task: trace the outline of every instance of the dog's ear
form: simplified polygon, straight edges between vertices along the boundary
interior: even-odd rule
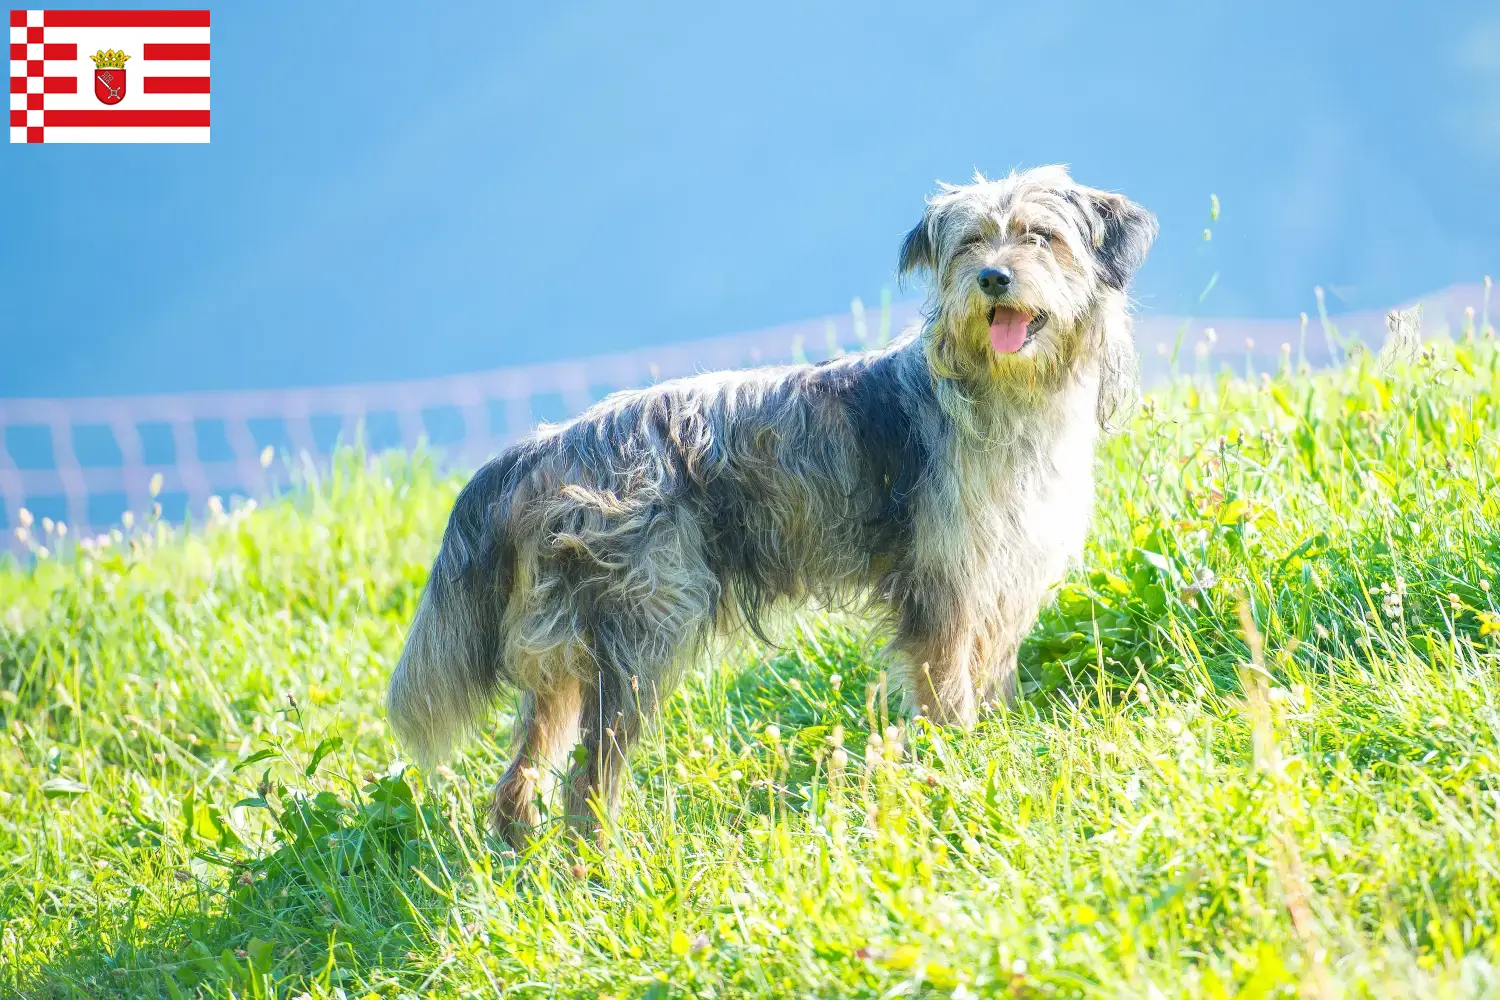
[[[1123,291],[1143,263],[1158,232],[1158,224],[1154,215],[1144,208],[1121,195],[1085,187],[1080,193],[1096,223],[1093,228],[1094,255],[1102,280],[1108,287]]]
[[[899,255],[897,273],[901,278],[919,271],[933,272],[936,264],[931,227],[934,210],[930,205],[920,221],[908,232],[903,241]]]

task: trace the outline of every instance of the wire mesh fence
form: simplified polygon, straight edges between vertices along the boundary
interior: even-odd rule
[[[24,516],[70,525],[75,538],[107,530],[128,511],[143,513],[159,502],[166,520],[200,520],[215,498],[264,497],[275,489],[284,463],[324,462],[337,446],[359,438],[373,452],[425,443],[455,465],[476,465],[539,423],[567,419],[610,392],[709,370],[826,358],[877,344],[919,320],[919,303],[886,301],[868,316],[857,300],[848,314],[735,335],[589,357],[436,378],[328,387],[85,398],[0,399],[0,527],[12,542]],[[1386,312],[1382,311],[1286,320],[1223,320],[1143,315],[1136,322],[1145,379],[1223,367],[1254,373],[1304,361],[1316,367],[1338,360],[1354,337],[1376,346],[1384,335]],[[1488,320],[1488,285],[1458,285],[1421,298],[1423,335],[1482,329]]]

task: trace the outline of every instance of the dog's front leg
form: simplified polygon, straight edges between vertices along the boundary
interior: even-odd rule
[[[897,647],[902,655],[907,674],[905,688],[910,698],[912,711],[944,725],[972,726],[977,718],[977,703],[973,659],[975,648],[974,630],[966,622],[947,620],[925,629],[912,628],[909,618],[898,636]]]
[[[1014,707],[1018,689],[1018,646],[1012,644],[991,661],[988,669],[980,684],[980,701],[986,705],[1004,705],[1008,707]]]
[[[1014,705],[1018,687],[1018,655],[1021,638],[1029,628],[1035,616],[1007,616],[1003,606],[999,613],[990,617],[977,632],[976,647],[972,661],[975,665],[975,679],[981,706],[1004,704],[1009,707]]]

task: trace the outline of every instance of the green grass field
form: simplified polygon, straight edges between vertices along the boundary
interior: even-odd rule
[[[782,650],[741,646],[698,666],[644,746],[607,848],[576,855],[555,832],[522,858],[486,838],[478,819],[506,741],[509,706],[450,769],[404,770],[382,717],[383,689],[458,483],[424,461],[343,454],[332,473],[283,501],[221,517],[191,535],[139,523],[108,548],[50,557],[0,574],[0,994],[47,997],[617,997],[1460,997],[1500,994],[1500,615],[1492,585],[1500,586],[1500,351],[1483,336],[1389,370],[1368,354],[1334,374],[1182,384],[1156,394],[1100,455],[1100,501],[1090,550],[1026,646],[1027,698],[968,733],[936,730],[888,712],[878,640],[855,619],[802,614],[786,621]]]

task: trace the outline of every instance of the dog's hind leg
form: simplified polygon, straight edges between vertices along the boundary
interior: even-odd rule
[[[552,684],[540,691],[524,693],[516,725],[516,756],[495,786],[490,812],[491,825],[494,831],[518,851],[526,846],[540,820],[538,803],[567,771],[567,754],[576,745],[582,697],[581,686],[574,676],[559,671]]]
[[[572,600],[588,650],[586,667],[574,666],[574,673],[583,679],[578,728],[583,753],[572,768],[565,797],[568,821],[583,839],[598,836],[600,816],[613,816],[628,769],[628,758],[643,731],[675,686],[679,672],[711,624],[720,584],[703,559],[700,527],[692,517],[667,506],[640,505],[619,526],[579,533],[587,541],[592,564],[586,567],[587,576],[572,587]]]
[[[600,834],[599,818],[614,815],[628,768],[628,759],[646,724],[668,692],[657,689],[658,677],[665,677],[667,671],[632,674],[627,681],[616,671],[601,669],[592,685],[584,686],[579,724],[580,742],[587,752],[586,757],[575,763],[568,782],[565,798],[568,823],[581,838],[597,838]]]

